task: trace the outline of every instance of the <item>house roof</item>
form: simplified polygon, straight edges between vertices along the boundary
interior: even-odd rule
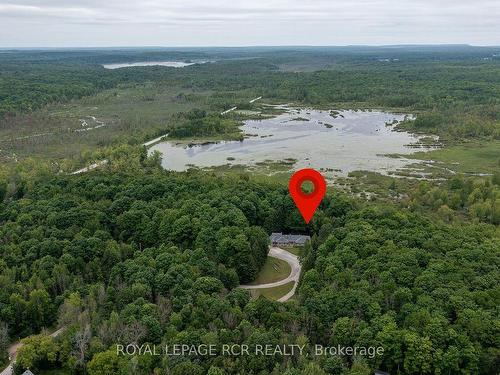
[[[309,239],[310,241],[310,236],[302,235],[283,234],[281,233],[272,233],[270,237],[271,242],[274,243],[280,243],[291,244],[304,245]]]
[[[28,368],[22,375],[34,375]]]

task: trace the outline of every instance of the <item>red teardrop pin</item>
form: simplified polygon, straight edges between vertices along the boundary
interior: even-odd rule
[[[309,224],[326,192],[326,182],[323,176],[318,171],[308,168],[297,171],[292,176],[289,183],[289,191],[296,205],[307,224]],[[302,184],[307,181],[310,181],[314,187],[313,191],[309,194],[302,191]]]

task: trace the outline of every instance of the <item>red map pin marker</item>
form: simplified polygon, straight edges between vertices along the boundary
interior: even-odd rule
[[[291,178],[289,184],[289,191],[296,205],[307,224],[309,223],[324,196],[326,192],[326,182],[323,176],[317,171],[313,169],[303,169],[296,172]],[[303,192],[302,185],[306,181],[310,181],[314,186],[314,190],[308,194]]]

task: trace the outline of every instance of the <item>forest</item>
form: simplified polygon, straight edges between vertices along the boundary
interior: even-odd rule
[[[500,251],[497,226],[485,222],[442,219],[427,212],[374,203],[364,203],[341,193],[329,194],[309,228],[303,224],[284,185],[254,182],[247,176],[222,179],[199,172],[180,174],[163,171],[154,159],[137,158],[135,163],[143,168],[128,172],[117,163],[115,169],[73,177],[46,173],[23,182],[23,174],[8,177],[17,181],[17,190],[4,200],[0,210],[1,266],[0,320],[13,338],[39,333],[42,327],[66,327],[57,339],[43,334],[27,338],[18,356],[18,370],[62,368],[75,373],[101,374],[122,373],[224,374],[251,373],[300,374],[369,374],[373,368],[408,374],[443,373],[473,373],[494,374],[498,366],[499,352],[498,295]],[[131,343],[139,344],[209,343],[219,345],[233,343],[294,343],[331,345],[342,344],[383,346],[388,354],[374,359],[359,357],[192,357],[116,356],[115,345]],[[312,234],[313,240],[301,255],[304,270],[298,297],[285,305],[262,298],[251,300],[247,292],[236,286],[253,278],[266,257],[269,232],[291,230]]]
[[[37,375],[183,374],[369,375],[376,369],[393,374],[497,374],[500,367],[500,74],[499,48],[458,46],[410,46],[398,48],[338,47],[170,49],[22,50],[0,51],[0,363],[2,370],[9,362],[8,349],[20,341],[14,372],[20,375],[28,368]],[[261,96],[270,104],[285,103],[314,108],[381,109],[415,115],[399,125],[397,129],[439,137],[444,147],[429,153],[440,170],[432,179],[385,175],[351,174],[330,187],[310,225],[305,225],[288,192],[286,178],[237,169],[233,171],[190,169],[184,173],[163,170],[158,153],[149,153],[142,143],[165,134],[177,141],[243,139],[238,126],[245,119],[274,114],[273,110],[249,100]],[[271,232],[306,234],[312,238],[298,253],[302,270],[295,296],[285,303],[253,295],[239,286],[253,281],[266,263]],[[200,344],[209,345],[304,345],[304,355],[246,356],[206,355],[117,355],[117,346]],[[314,355],[314,346],[384,347],[384,355]],[[157,60],[199,61],[182,69],[155,66],[107,70],[102,64]],[[107,162],[92,172],[72,174],[74,170],[103,159]],[[92,125],[97,131],[81,131],[83,121]],[[244,112],[220,114],[235,105]],[[348,180],[351,190],[338,186]]]
[[[5,127],[21,113],[28,113],[54,102],[66,102],[113,88],[150,84],[178,87],[181,92],[187,90],[208,94],[206,111],[221,111],[239,103],[242,94],[246,97],[264,96],[269,99],[294,102],[304,105],[323,106],[396,108],[422,114],[417,122],[407,125],[418,131],[431,131],[449,138],[499,138],[500,59],[494,48],[458,47],[437,51],[430,47],[421,51],[410,48],[393,49],[333,48],[309,48],[293,50],[264,49],[145,51],[96,51],[88,52],[65,50],[54,52],[12,51],[0,54],[0,111]],[[185,59],[198,58],[208,62],[181,69],[157,67],[142,67],[108,70],[99,64],[121,61],[175,59],[181,56]],[[294,64],[307,67],[304,71],[290,71]],[[321,62],[320,69],[315,65]]]

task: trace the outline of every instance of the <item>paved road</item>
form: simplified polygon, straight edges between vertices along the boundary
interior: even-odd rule
[[[19,350],[23,345],[20,341],[10,346],[8,351],[9,355],[10,363],[8,367],[3,370],[0,374],[1,375],[13,375],[13,367],[15,363],[16,357]],[[64,331],[64,327],[59,329],[51,334],[49,335],[52,337],[56,337]]]
[[[295,283],[291,291],[282,297],[277,301],[284,302],[288,300],[295,294],[301,271],[301,266],[298,257],[291,253],[287,251],[277,247],[272,247],[269,252],[268,256],[280,259],[286,261],[291,267],[291,272],[289,276],[284,279],[271,283],[252,285],[240,285],[241,288],[246,289],[259,289],[270,288],[279,286],[287,284],[292,281]]]

